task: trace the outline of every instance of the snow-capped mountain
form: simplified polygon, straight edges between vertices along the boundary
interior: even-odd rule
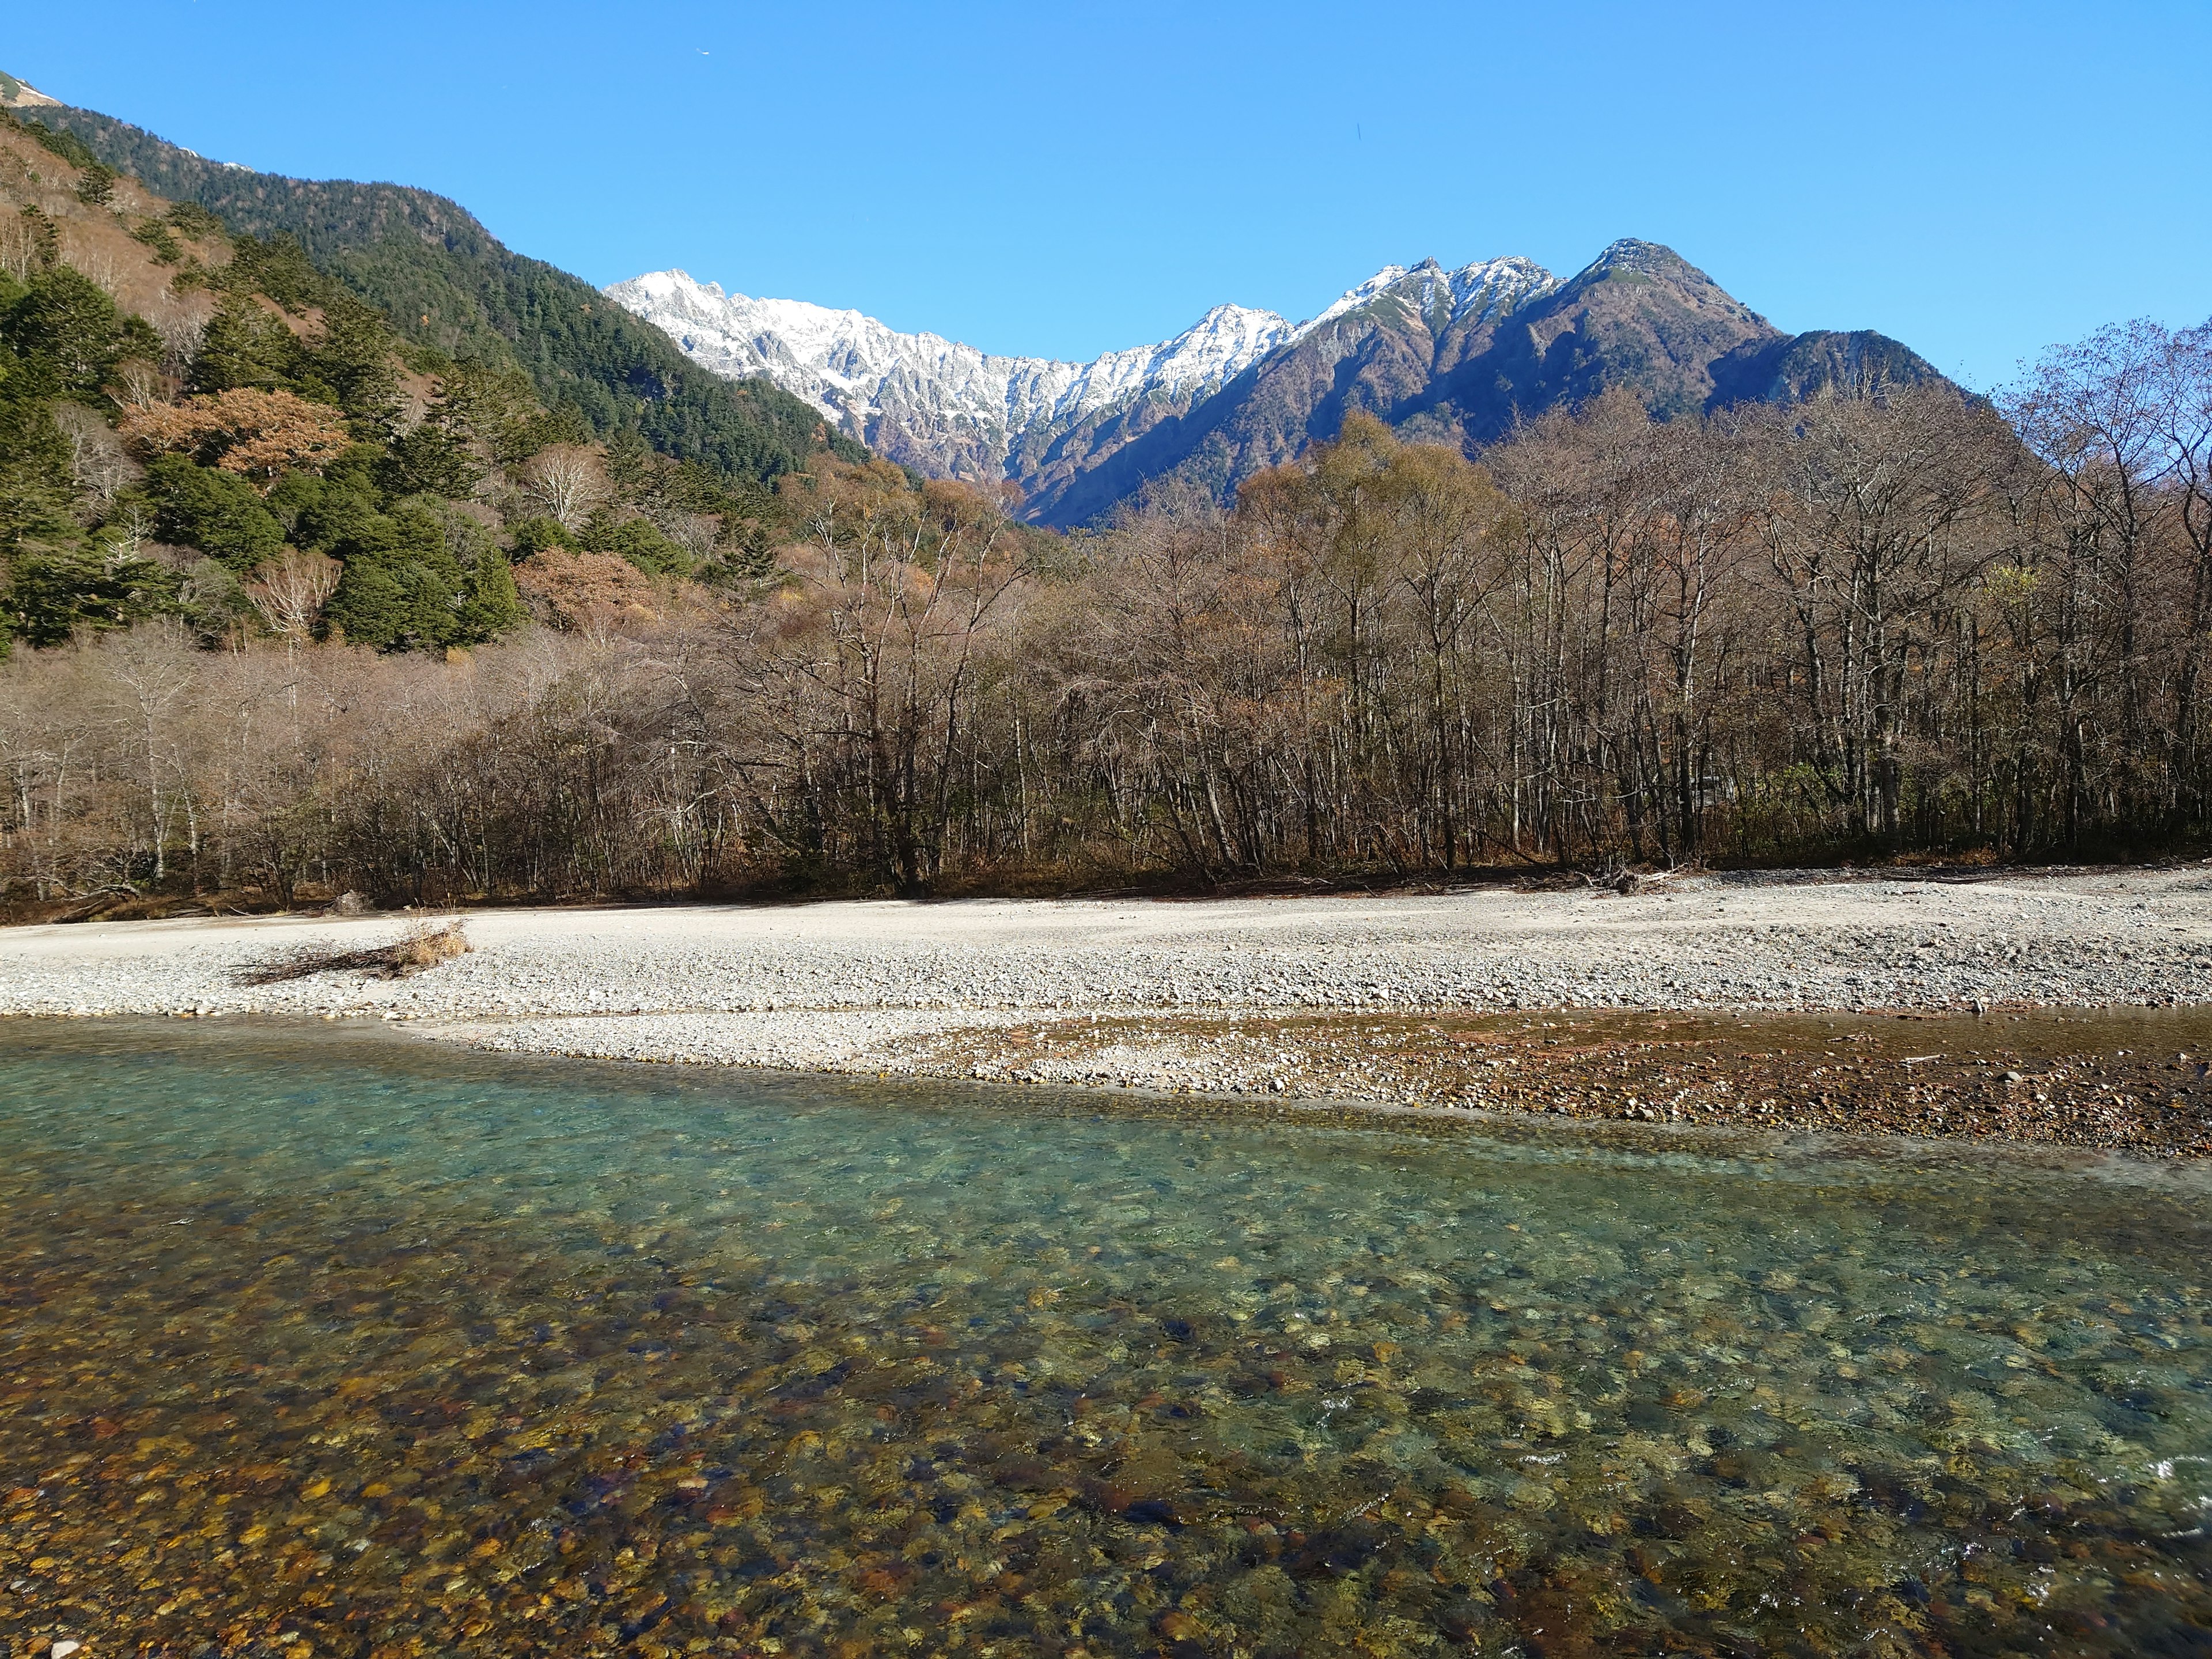
[[[651,273],[605,289],[617,302],[666,332],[694,362],[732,378],[764,377],[820,409],[842,432],[923,474],[1015,483],[1036,520],[1065,526],[1093,520],[1140,492],[1172,486],[1231,501],[1242,481],[1337,433],[1351,410],[1366,409],[1416,440],[1480,447],[1540,412],[1617,388],[1636,391],[1655,417],[1671,418],[1748,399],[1793,400],[1936,376],[1934,368],[1896,342],[1875,333],[1785,335],[1668,248],[1626,239],[1564,283],[1527,258],[1502,258],[1448,270],[1435,261],[1385,268],[1300,325],[1267,311],[1223,304],[1171,339],[1078,362],[997,356],[929,333],[902,334],[860,313],[732,294],[676,270]]]
[[[1499,313],[1556,285],[1550,275],[1528,260],[1506,258],[1444,271],[1432,261],[1414,268],[1389,266],[1300,325],[1269,311],[1224,303],[1166,342],[1109,352],[1087,362],[992,355],[932,333],[901,333],[863,313],[731,293],[678,269],[650,273],[606,288],[609,297],[666,332],[695,362],[730,378],[765,377],[815,405],[847,433],[888,458],[931,475],[1025,483],[1050,466],[1068,438],[1143,407],[1142,418],[1117,424],[1142,430],[1165,416],[1182,414],[1266,357],[1413,282],[1423,313],[1445,306],[1449,319]]]
[[[1301,338],[1346,314],[1360,309],[1413,279],[1410,295],[1425,315],[1431,315],[1442,303],[1447,324],[1487,321],[1558,286],[1556,278],[1532,261],[1514,256],[1474,263],[1447,272],[1432,259],[1412,268],[1390,264],[1344,295],[1313,319],[1294,330],[1291,337]]]
[[[0,70],[0,107],[18,108],[60,107],[59,101],[46,94],[11,75]]]
[[[753,298],[667,270],[607,288],[608,296],[665,331],[696,362],[732,379],[763,375],[822,410],[844,431],[887,457],[929,474],[994,480],[1008,476],[1010,458],[1091,416],[1155,394],[1182,405],[1224,384],[1293,334],[1286,320],[1267,311],[1223,304],[1170,341],[1105,354],[1088,363],[993,355],[932,333],[901,333],[857,311],[837,311],[798,301]]]

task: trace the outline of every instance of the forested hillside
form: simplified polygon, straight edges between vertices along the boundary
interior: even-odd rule
[[[799,469],[822,447],[848,461],[865,458],[860,445],[828,429],[816,410],[764,381],[731,383],[692,366],[661,332],[605,301],[582,280],[506,248],[459,205],[427,191],[390,184],[301,180],[212,162],[129,124],[97,112],[55,104],[22,112],[22,116],[83,145],[81,159],[136,177],[160,196],[206,208],[236,235],[295,237],[315,266],[388,317],[403,343],[494,368],[519,367],[549,406],[574,405],[598,438],[635,430],[657,452],[756,480]]]
[[[386,651],[475,646],[514,631],[529,613],[574,625],[648,617],[759,567],[785,516],[773,489],[752,473],[654,453],[636,428],[619,423],[600,444],[578,403],[544,399],[510,351],[460,357],[406,338],[388,315],[314,264],[291,235],[233,235],[198,203],[171,201],[100,162],[68,136],[0,112],[0,653],[14,640],[38,648],[158,619],[210,646],[262,639],[348,641]],[[791,477],[798,463],[844,465],[792,432],[789,447],[753,456],[756,466]]]
[[[386,902],[598,896],[1043,890],[1158,881],[1447,878],[1483,869],[1613,871],[1625,863],[2129,856],[2203,846],[2212,824],[2212,337],[2136,325],[2054,356],[2002,411],[1940,386],[1655,423],[1626,393],[1546,417],[1471,463],[1453,447],[1405,444],[1370,417],[1247,485],[1228,513],[1196,496],[1127,515],[1104,534],[1065,542],[1008,524],[999,504],[954,483],[914,489],[890,466],[831,469],[778,491],[781,529],[757,573],[653,614],[580,611],[454,659],[256,638],[210,652],[155,623],[18,655],[0,676],[1,896],[21,915],[135,914],[151,905],[294,906],[358,889]]]

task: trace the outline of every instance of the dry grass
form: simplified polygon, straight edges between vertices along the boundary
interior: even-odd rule
[[[325,972],[360,971],[379,978],[404,978],[435,967],[471,951],[459,919],[425,919],[410,927],[398,939],[384,945],[351,951],[314,945],[297,947],[271,960],[247,967],[238,975],[239,984],[256,987],[292,981]]]

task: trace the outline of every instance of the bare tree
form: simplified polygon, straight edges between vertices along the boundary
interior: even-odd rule
[[[258,568],[243,590],[277,640],[230,630],[214,651],[169,623],[16,653],[0,668],[0,895],[54,897],[161,882],[245,883],[276,902],[356,886],[409,902],[477,894],[703,893],[757,880],[914,893],[1005,877],[1088,883],[1170,868],[1197,877],[1449,870],[1510,860],[1611,870],[1650,859],[1830,858],[1843,850],[2192,845],[2212,830],[2212,334],[2111,335],[2038,370],[2015,427],[1987,405],[1936,386],[1660,422],[1621,393],[1530,422],[1475,460],[1360,421],[1225,501],[1182,491],[1063,542],[1016,526],[985,492],[842,463],[786,479],[746,520],[779,538],[761,574],[708,587],[646,574],[612,556],[541,551],[515,572],[549,626],[452,660],[313,642],[335,562],[290,553]],[[114,574],[150,550],[129,489],[111,495],[94,565]],[[180,608],[219,621],[236,599],[217,564],[191,566]],[[537,499],[580,522],[603,482],[592,451],[573,448],[577,483]],[[489,551],[486,512],[446,514],[447,550],[465,567]],[[712,520],[664,517],[663,531],[706,546]]]
[[[64,260],[112,297],[118,297],[123,288],[123,271],[110,252],[96,245],[87,246],[82,237],[65,228]]]
[[[191,769],[185,764],[174,719],[194,683],[197,653],[176,628],[156,624],[117,636],[99,646],[96,659],[118,727],[145,789],[147,849],[150,856],[152,882],[158,886],[165,880],[173,820],[180,810],[187,817],[187,839],[196,845],[198,832]]]
[[[71,400],[56,404],[52,416],[67,444],[70,469],[80,491],[104,514],[120,490],[140,476],[142,471],[131,459],[115,431],[94,411]]]
[[[288,548],[278,559],[258,565],[244,587],[247,596],[270,630],[296,644],[312,639],[325,605],[335,590],[343,568],[339,562],[320,554]]]
[[[593,509],[609,497],[604,466],[596,451],[584,445],[561,444],[546,447],[517,469],[517,481],[527,501],[572,532],[580,529]]]
[[[2185,629],[2177,667],[2176,759],[2193,816],[2202,818],[2212,793],[2212,753],[2208,753],[2204,692],[2209,656],[2212,656],[2212,323],[2168,337],[2157,373],[2154,400],[2161,428],[2162,474],[2170,503],[2169,517],[2186,550]]]
[[[167,301],[156,314],[152,321],[162,346],[161,371],[173,380],[181,381],[200,354],[207,333],[208,319],[204,312]]]
[[[647,514],[656,528],[671,541],[683,549],[695,564],[708,560],[714,552],[721,533],[721,521],[714,516],[674,510],[652,510]]]
[[[34,219],[35,209],[27,207],[19,213],[0,214],[0,270],[19,283],[27,283],[43,268],[49,253],[49,245],[44,231],[43,215]]]

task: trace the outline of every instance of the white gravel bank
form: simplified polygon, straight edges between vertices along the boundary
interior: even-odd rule
[[[0,1015],[274,1013],[400,1018],[489,1048],[862,1071],[889,1045],[957,1027],[1005,1025],[1040,1012],[1543,1006],[1906,1008],[2011,1003],[2094,1005],[2212,1001],[2212,867],[2193,866],[2153,872],[2011,876],[1972,883],[1703,876],[1626,897],[1594,891],[1183,902],[1109,901],[825,903],[804,907],[484,911],[467,918],[473,954],[410,979],[381,981],[349,970],[251,988],[240,972],[306,945],[359,950],[395,938],[405,918],[270,919],[70,925],[0,931]]]

